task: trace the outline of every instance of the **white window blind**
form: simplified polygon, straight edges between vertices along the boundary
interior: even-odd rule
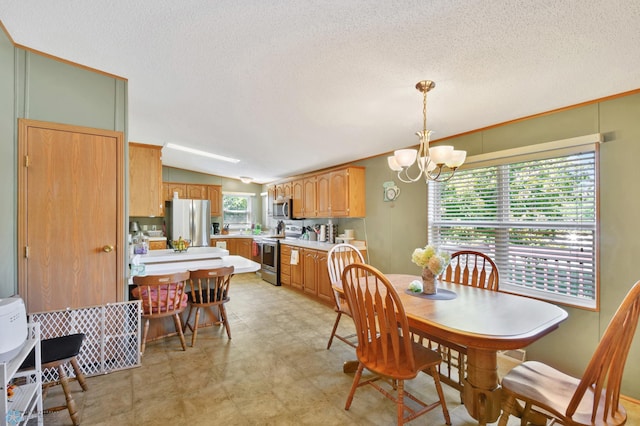
[[[497,264],[500,275],[500,289],[558,302],[590,308],[596,308],[597,287],[596,254],[597,215],[596,148],[589,151],[514,163],[501,164],[460,171],[447,183],[429,183],[428,198],[429,242],[452,252],[464,249],[481,251],[491,256]]]

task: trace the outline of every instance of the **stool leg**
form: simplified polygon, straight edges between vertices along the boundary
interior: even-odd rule
[[[72,366],[77,380],[80,384],[82,388],[83,392],[88,390],[88,386],[86,383],[85,377],[81,371],[77,362],[77,360],[75,357],[70,360],[70,362]]]
[[[59,365],[58,367],[59,379],[65,395],[66,403],[70,416],[74,426],[80,425],[77,411],[74,400],[71,394],[70,390],[67,376],[64,370],[64,365]]]

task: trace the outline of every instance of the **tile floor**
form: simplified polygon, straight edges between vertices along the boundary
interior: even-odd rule
[[[326,350],[326,344],[335,316],[333,310],[287,288],[275,287],[248,273],[233,277],[231,299],[227,306],[233,340],[228,340],[223,327],[213,326],[199,330],[196,347],[189,347],[183,352],[176,336],[148,344],[140,367],[88,378],[89,391],[82,393],[77,383],[71,384],[83,425],[387,425],[395,424],[395,405],[372,388],[359,388],[349,412],[343,408],[354,375],[341,372],[343,362],[354,358],[353,349],[336,339],[330,350]],[[443,385],[453,425],[462,426],[477,424],[460,404],[459,395],[453,388]],[[406,385],[428,401],[437,399],[432,380],[428,375],[421,375]],[[415,420],[411,424],[444,425],[442,411],[438,408]],[[45,425],[70,425],[71,421],[66,410],[45,415]],[[56,405],[63,396],[58,385],[50,391],[44,407]],[[629,424],[640,424],[640,411],[637,407],[629,419]],[[348,321],[343,321],[345,330],[354,326]],[[508,425],[520,425],[517,419],[512,418]]]

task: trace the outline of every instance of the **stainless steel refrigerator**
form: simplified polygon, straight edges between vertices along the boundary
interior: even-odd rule
[[[165,203],[165,219],[167,230],[167,234],[169,241],[177,240],[181,237],[187,240],[191,240],[190,246],[196,247],[210,245],[210,204],[209,200],[174,199]]]

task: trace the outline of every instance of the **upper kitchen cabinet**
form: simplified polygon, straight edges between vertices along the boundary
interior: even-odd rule
[[[129,143],[129,175],[130,189],[129,212],[129,216],[163,216],[162,172],[161,153],[162,146],[148,145],[137,143]]]
[[[365,167],[360,167],[352,166],[324,173],[317,176],[317,201],[318,217],[366,217],[365,183]]]
[[[186,184],[182,183],[167,182],[163,182],[164,194],[164,200],[169,201],[173,199],[175,194],[179,198],[183,199],[187,199],[187,193]]]
[[[303,217],[308,218],[318,217],[317,207],[316,186],[316,176],[303,178]]]
[[[186,199],[208,199],[208,193],[206,185],[192,184],[186,184]]]
[[[279,183],[275,185],[275,200],[279,200],[287,198],[293,198],[293,182],[290,181],[288,182]]]
[[[207,185],[207,198],[210,200],[211,216],[222,216],[222,185]]]

